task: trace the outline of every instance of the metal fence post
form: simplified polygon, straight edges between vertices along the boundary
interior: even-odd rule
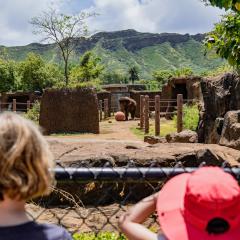
[[[101,99],[99,102],[99,118],[101,122],[102,120],[102,116],[103,118],[102,111],[102,103],[103,103]]]
[[[155,136],[159,136],[160,134],[160,96],[158,95],[156,96],[155,97]]]
[[[13,99],[13,112],[16,112],[17,108],[16,103],[16,99]]]
[[[145,97],[145,109],[144,107],[145,111],[145,120],[144,118],[145,126],[145,134],[148,134],[149,132],[149,97],[147,94]]]
[[[108,107],[109,109],[108,104],[108,99],[104,99],[104,119],[107,119],[108,117]]]
[[[182,94],[178,94],[177,97],[177,132],[180,133],[183,129],[183,96]]]
[[[144,127],[144,102],[145,98],[144,100],[144,95],[141,95],[140,98],[140,129],[143,129]]]

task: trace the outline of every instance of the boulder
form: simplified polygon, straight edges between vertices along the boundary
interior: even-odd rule
[[[238,150],[240,150],[240,110],[236,111],[230,111],[226,113],[224,120],[223,128],[221,133],[221,137],[219,143],[221,145],[234,148]]]
[[[174,133],[166,135],[166,138],[167,142],[172,143],[177,143],[175,142],[182,143],[194,143],[198,142],[198,136],[196,132],[189,130],[185,130],[179,133]]]
[[[198,138],[199,142],[211,144],[219,144],[222,132],[223,120],[225,114],[229,111],[236,110],[240,110],[240,85],[239,83],[240,79],[238,75],[228,73],[221,77],[217,77],[212,79],[206,79],[202,80],[201,84],[201,88],[203,96],[204,106],[200,115],[200,119],[198,129]]]
[[[144,142],[151,144],[151,145],[159,143],[167,143],[167,142],[166,138],[162,137],[150,136],[145,136],[144,138]]]

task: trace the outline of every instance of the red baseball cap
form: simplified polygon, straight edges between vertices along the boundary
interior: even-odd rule
[[[233,240],[240,239],[240,189],[236,180],[229,174],[224,172],[221,168],[215,167],[203,167],[192,173],[187,173],[176,176],[166,183],[159,193],[157,203],[157,209],[159,221],[162,231],[169,240],[210,240],[214,239],[221,240]]]

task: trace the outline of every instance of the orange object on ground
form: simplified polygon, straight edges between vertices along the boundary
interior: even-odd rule
[[[125,121],[125,114],[124,113],[119,111],[119,112],[116,113],[115,116],[116,121]]]

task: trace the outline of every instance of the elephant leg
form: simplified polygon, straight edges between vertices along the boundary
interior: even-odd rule
[[[125,121],[128,121],[128,117],[129,113],[127,108],[125,111]]]
[[[134,120],[135,116],[135,111],[137,110],[132,110],[131,113],[131,119]]]

